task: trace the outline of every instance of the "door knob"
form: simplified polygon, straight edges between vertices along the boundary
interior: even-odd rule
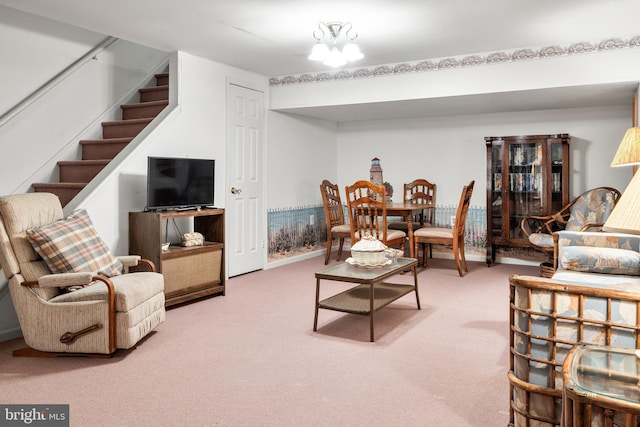
[[[230,191],[231,191],[232,194],[240,194],[242,190],[239,188],[232,187]]]

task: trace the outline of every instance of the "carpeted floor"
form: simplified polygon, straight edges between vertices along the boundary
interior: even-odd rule
[[[507,374],[509,364],[508,275],[513,273],[538,275],[535,267],[497,264],[489,268],[483,263],[469,263],[470,272],[461,279],[452,260],[434,259],[418,274],[422,310],[417,311],[413,292],[375,314],[375,343],[370,343],[368,317],[319,310],[318,331],[313,333],[315,286],[314,272],[324,267],[322,256],[228,280],[227,294],[168,310],[166,322],[134,350],[118,352],[109,360],[78,358],[40,359],[11,357],[11,351],[23,345],[21,339],[0,343],[0,403],[69,404],[71,426],[500,426],[508,425],[509,396]],[[347,283],[323,282],[321,298],[347,288]],[[402,283],[410,283],[410,274],[393,278]]]

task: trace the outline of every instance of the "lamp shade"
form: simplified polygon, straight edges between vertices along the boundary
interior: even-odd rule
[[[347,61],[336,47],[333,47],[327,57],[323,62],[323,64],[333,67],[338,67],[346,64]]]
[[[640,173],[636,173],[618,201],[602,228],[603,231],[636,234],[640,234]]]
[[[347,61],[353,61],[361,59],[364,57],[360,50],[356,44],[352,42],[350,42],[345,45],[342,51],[342,53]]]
[[[308,58],[310,60],[320,61],[324,61],[329,55],[330,51],[327,45],[321,42],[317,42],[314,46],[311,53]]]
[[[625,165],[640,164],[640,127],[632,127],[627,130],[611,164],[611,167],[623,166]]]

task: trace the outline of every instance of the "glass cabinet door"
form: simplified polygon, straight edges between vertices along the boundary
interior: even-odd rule
[[[550,151],[551,155],[551,180],[550,184],[551,190],[551,212],[556,212],[562,209],[566,202],[563,191],[563,144],[559,141],[555,142],[552,142]]]
[[[502,234],[502,211],[504,180],[508,178],[508,173],[503,177],[503,149],[504,145],[502,141],[495,141],[491,146],[491,164],[490,166],[492,174],[490,178],[491,196],[489,201],[490,205],[487,210],[490,214],[490,239],[499,238]]]
[[[545,187],[543,169],[543,140],[524,143],[510,143],[507,158],[509,173],[509,239],[525,238],[520,227],[521,220],[525,217],[532,215],[541,215],[544,211],[544,201]]]

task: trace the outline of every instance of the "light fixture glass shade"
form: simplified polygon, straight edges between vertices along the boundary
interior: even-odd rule
[[[320,61],[324,61],[329,55],[330,51],[327,45],[321,42],[319,42],[314,45],[311,53],[308,58],[309,60]]]
[[[345,45],[342,51],[342,53],[347,61],[353,61],[361,59],[364,57],[357,45],[354,43],[350,42]]]
[[[616,204],[613,210],[607,219],[602,229],[603,231],[636,234],[640,234],[640,172],[635,174],[629,184]]]
[[[341,66],[346,64],[347,62],[341,52],[335,47],[333,47],[330,52],[327,58],[323,62],[323,64],[328,66],[335,67]]]
[[[640,164],[640,127],[632,127],[627,130],[619,146],[610,167],[614,167],[627,165]]]

